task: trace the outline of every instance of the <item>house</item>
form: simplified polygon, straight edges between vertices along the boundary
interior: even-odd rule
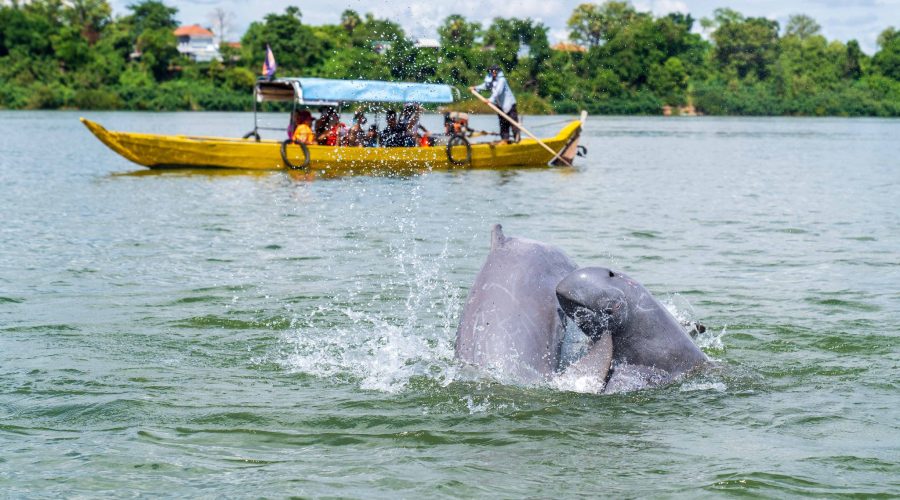
[[[192,25],[179,27],[173,32],[177,39],[177,50],[182,54],[187,56],[193,60],[199,62],[208,62],[214,60],[221,61],[222,59],[217,46],[214,41],[214,34],[210,31],[196,24]]]
[[[583,53],[588,51],[585,47],[573,43],[563,42],[559,42],[551,47],[552,50],[564,52],[574,52]]]
[[[414,47],[421,49],[425,48],[426,49],[439,49],[440,45],[439,41],[435,39],[425,38],[417,38],[414,43]]]

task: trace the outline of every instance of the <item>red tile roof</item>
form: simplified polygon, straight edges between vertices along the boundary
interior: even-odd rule
[[[585,52],[588,50],[584,47],[573,43],[561,42],[552,46],[553,51],[554,50],[566,52]]]
[[[214,36],[212,32],[196,24],[192,25],[179,27],[173,32],[176,37],[182,36],[201,37],[212,37]]]

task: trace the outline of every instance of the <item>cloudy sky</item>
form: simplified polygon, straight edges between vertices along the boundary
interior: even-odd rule
[[[354,9],[361,13],[367,12],[399,22],[410,35],[417,37],[436,37],[436,28],[445,17],[451,14],[461,14],[471,20],[478,20],[486,24],[494,17],[528,17],[541,21],[551,28],[551,43],[566,38],[566,21],[572,11],[582,0],[421,0],[417,1],[353,0],[305,0],[301,1],[271,0],[164,0],[167,4],[179,8],[178,18],[182,23],[208,25],[210,12],[218,6],[235,14],[235,28],[228,38],[238,39],[250,22],[261,19],[266,13],[281,12],[289,5],[299,5],[305,24],[336,23],[343,9]],[[783,27],[789,15],[799,13],[810,15],[820,23],[827,38],[845,41],[856,38],[867,53],[875,53],[877,35],[888,26],[900,27],[900,0],[631,0],[639,10],[651,10],[658,15],[676,11],[691,13],[695,18],[709,17],[717,7],[729,7],[749,16],[762,16],[780,21]],[[134,0],[112,0],[114,11],[119,14],[126,12],[126,6]]]

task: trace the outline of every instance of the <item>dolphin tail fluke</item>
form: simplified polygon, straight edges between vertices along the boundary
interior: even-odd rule
[[[502,225],[496,224],[492,227],[491,246],[491,251],[495,250],[500,247],[502,247],[507,239],[503,233],[502,229]]]

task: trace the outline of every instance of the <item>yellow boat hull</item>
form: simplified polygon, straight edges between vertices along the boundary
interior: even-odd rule
[[[308,146],[310,160],[309,171],[330,175],[412,173],[420,171],[477,168],[546,167],[555,156],[534,140],[525,139],[518,143],[509,145],[471,144],[471,163],[461,166],[452,164],[447,157],[446,146],[434,147],[368,148],[358,147]],[[132,162],[151,168],[222,168],[252,170],[269,170],[286,169],[278,141],[208,137],[176,136],[109,131],[96,123],[81,117],[82,123],[102,142],[111,149]],[[581,120],[574,120],[553,137],[542,141],[569,163],[575,158],[582,125]],[[454,159],[466,158],[465,146],[457,146],[453,152]]]

